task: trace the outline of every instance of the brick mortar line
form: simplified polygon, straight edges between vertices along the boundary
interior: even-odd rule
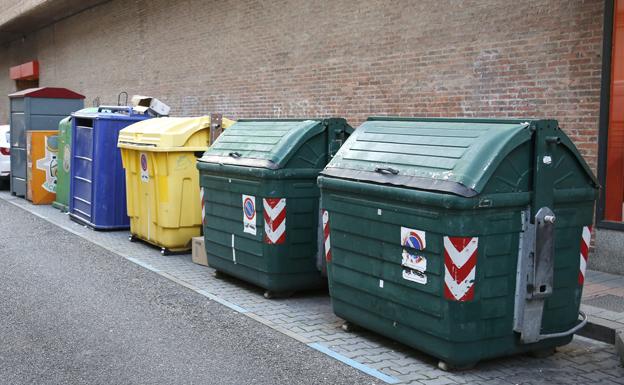
[[[140,262],[135,258],[124,255],[100,242],[89,239],[82,234],[62,224],[53,221],[49,218],[30,209],[26,206],[19,203],[19,198],[11,199],[7,199],[3,196],[0,196],[1,199],[34,215],[50,223],[110,252],[123,258],[129,262],[193,291],[218,304],[245,316],[299,342],[304,344],[313,350],[320,351],[309,346],[314,341],[297,333],[275,324],[271,321],[255,313],[247,311],[240,311],[223,303],[224,302],[229,303],[243,309],[243,307],[228,300],[212,293],[204,289],[200,289],[194,285],[185,281],[182,279],[154,267],[146,263]],[[364,367],[379,371],[371,367],[353,360]],[[363,370],[343,362],[346,365],[350,366],[357,370],[361,371]],[[337,361],[342,362],[330,355],[326,355]],[[391,382],[395,384],[400,384],[405,382]],[[328,346],[324,346],[329,350],[334,351]],[[396,377],[385,375],[391,378]]]

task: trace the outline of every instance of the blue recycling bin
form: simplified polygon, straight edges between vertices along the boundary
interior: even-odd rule
[[[125,178],[120,151],[117,147],[118,136],[120,130],[132,124],[153,117],[149,115],[134,113],[131,107],[125,106],[100,106],[96,113],[80,112],[72,114],[72,126],[70,180],[69,213],[71,219],[77,222],[88,226],[96,230],[118,230],[130,228],[129,218],[127,214]]]

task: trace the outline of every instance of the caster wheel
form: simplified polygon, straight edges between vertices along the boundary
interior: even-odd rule
[[[350,322],[345,322],[341,325],[341,329],[346,332],[353,332],[359,329],[358,328],[358,327],[352,323]]]
[[[540,349],[529,352],[530,357],[541,359],[546,358],[551,356],[556,352],[555,348],[547,348],[543,349]]]
[[[475,367],[476,363],[477,362],[460,365],[456,365],[450,364],[445,361],[440,360],[437,365],[439,369],[445,371],[449,372],[454,371],[462,371],[469,370]]]
[[[170,255],[170,251],[167,249],[163,247],[162,249],[161,247],[161,255],[165,256]]]
[[[135,236],[134,235],[130,235],[128,238],[130,242],[137,242],[137,240]]]
[[[214,273],[214,277],[218,279],[223,279],[225,277],[224,273],[221,272],[217,270]]]
[[[268,290],[264,292],[263,296],[267,299],[272,299],[276,297],[275,293],[271,291]]]

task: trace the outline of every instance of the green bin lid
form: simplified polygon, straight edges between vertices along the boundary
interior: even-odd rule
[[[199,162],[224,164],[272,169],[282,169],[299,148],[311,138],[323,132],[325,128],[321,120],[240,120],[223,132],[210,148],[206,151],[203,157],[198,160]]]
[[[498,166],[512,150],[531,139],[530,121],[509,119],[441,119],[369,118],[350,137],[323,171],[322,175],[432,191],[446,192],[466,197],[472,197],[480,193]],[[587,173],[596,181],[589,168],[567,137],[562,133],[564,137],[563,145],[570,148]]]

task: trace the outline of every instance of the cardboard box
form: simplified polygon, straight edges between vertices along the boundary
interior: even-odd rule
[[[135,95],[130,99],[133,106],[133,110],[139,113],[143,113],[147,111],[159,116],[168,116],[170,111],[170,107],[164,103],[157,99],[149,96]]]
[[[206,251],[204,245],[204,237],[192,237],[192,261],[197,264],[201,265],[208,266],[208,261]]]

